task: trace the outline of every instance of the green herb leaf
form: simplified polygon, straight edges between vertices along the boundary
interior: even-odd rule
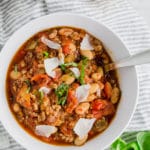
[[[60,105],[64,105],[67,99],[68,92],[69,86],[66,84],[62,83],[55,91],[56,94],[58,98],[58,104]]]
[[[84,84],[85,70],[88,60],[88,58],[84,57],[83,57],[81,66],[81,70],[80,74],[79,81],[82,85]]]
[[[40,99],[43,99],[44,95],[43,91],[39,91],[40,93]]]
[[[31,85],[30,80],[26,79],[28,80],[23,81],[27,84],[28,87],[26,93],[29,93],[31,89]]]
[[[26,93],[29,93],[31,89],[31,87],[28,87]]]
[[[71,63],[65,63],[60,65],[60,66],[62,70],[62,71],[66,71],[66,67],[72,66],[73,67],[77,67],[78,65],[78,64],[74,62],[69,62]]]
[[[49,57],[49,53],[46,51],[44,51],[43,54],[44,57],[47,58]]]
[[[29,81],[28,79],[24,81],[27,85],[27,86],[31,86],[30,79]]]
[[[62,71],[65,71],[66,69],[66,68],[65,64],[61,64],[60,66]]]
[[[43,91],[39,91],[40,96],[39,101],[40,104],[42,104],[44,96],[44,95]]]
[[[58,99],[58,104],[60,105],[64,105],[66,101],[67,97],[65,96]]]

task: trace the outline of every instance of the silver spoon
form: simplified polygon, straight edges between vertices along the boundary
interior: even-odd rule
[[[138,65],[149,63],[150,63],[150,50],[146,50],[146,51],[139,53],[129,57],[123,59],[117,62],[115,62],[108,64],[104,66],[106,72],[119,68]]]

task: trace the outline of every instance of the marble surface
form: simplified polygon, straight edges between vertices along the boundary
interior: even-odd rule
[[[128,0],[137,11],[139,15],[141,15],[147,23],[150,29],[150,0]]]

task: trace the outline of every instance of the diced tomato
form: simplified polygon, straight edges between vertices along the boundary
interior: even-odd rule
[[[29,94],[25,94],[27,95],[24,95],[24,100],[21,105],[25,107],[26,108],[30,108],[31,106],[31,99]]]
[[[77,90],[75,89],[79,87],[79,84],[77,83],[73,83],[71,87],[73,90]]]
[[[16,101],[22,106],[26,108],[31,108],[31,98],[29,93],[27,93],[27,87],[25,84],[19,91],[16,96]]]
[[[63,45],[62,48],[63,53],[66,55],[73,54],[74,51],[75,53],[76,48],[75,44],[71,41],[69,40],[65,40],[67,41],[64,41],[62,45]]]
[[[94,118],[99,119],[103,117],[103,113],[100,111],[92,111]]]
[[[99,119],[103,116],[103,112],[102,111],[106,106],[106,101],[104,100],[98,99],[94,101],[93,101],[91,105],[92,107],[92,112],[95,118]]]
[[[92,102],[92,110],[98,111],[105,108],[106,106],[106,101],[104,100],[98,99]]]
[[[98,99],[92,102],[92,112],[95,118],[97,118],[97,119],[102,117],[105,116],[113,114],[115,111],[114,105],[110,102],[105,100]]]
[[[62,49],[63,53],[66,55],[70,54],[70,52],[69,43],[68,45],[64,45]]]
[[[55,78],[53,78],[53,81],[58,82],[60,77],[62,76],[62,72],[60,68],[57,68],[54,70],[56,74]]]
[[[77,107],[78,103],[78,101],[76,97],[75,96],[75,92],[73,90],[69,90],[68,93],[67,102],[67,106],[66,110],[68,113],[72,113],[75,108]]]
[[[34,81],[40,84],[40,86],[44,86],[45,84],[45,86],[52,80],[45,74],[38,74],[34,75],[31,79],[31,81]]]

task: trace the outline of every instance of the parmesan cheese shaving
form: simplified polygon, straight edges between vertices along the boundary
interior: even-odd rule
[[[78,77],[80,76],[80,72],[78,68],[74,67],[70,67],[72,68],[68,68],[74,73],[75,77],[79,78]]]
[[[74,132],[78,135],[80,139],[84,138],[86,136],[93,126],[94,123],[96,119],[94,118],[90,119],[80,118],[77,122],[73,130],[74,130]]]
[[[58,49],[57,50],[61,48],[61,45],[57,43],[50,40],[43,36],[42,38],[41,36],[41,41],[50,48],[54,49]]]
[[[38,135],[43,136],[49,138],[47,137],[52,136],[50,135],[54,133],[57,132],[57,128],[53,126],[47,125],[37,125],[35,129],[35,133]]]
[[[90,85],[88,84],[84,84],[86,85],[82,85],[77,88],[76,91],[75,95],[79,102],[82,102],[86,100],[89,94]]]
[[[94,49],[90,42],[90,37],[87,33],[80,44],[80,49],[83,50],[94,50]]]
[[[40,88],[39,91],[45,93],[43,94],[47,94],[50,93],[51,89],[43,86],[43,87]]]
[[[45,70],[48,75],[53,78],[56,76],[56,72],[52,70],[58,67],[60,63],[59,59],[56,57],[52,57],[54,58],[49,58],[44,60],[44,64]]]

